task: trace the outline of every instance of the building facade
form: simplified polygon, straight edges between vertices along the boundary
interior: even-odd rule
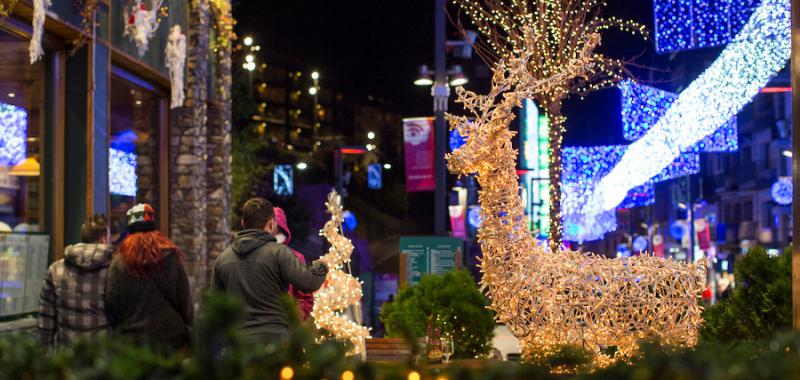
[[[0,23],[0,165],[0,243],[0,262],[5,270],[0,274],[25,280],[19,291],[37,295],[42,279],[35,274],[45,271],[48,263],[62,257],[64,246],[79,242],[82,221],[92,214],[107,214],[115,240],[123,237],[126,210],[136,203],[148,202],[156,208],[159,229],[170,236],[187,255],[187,263],[197,295],[207,282],[209,263],[230,239],[230,102],[232,21],[229,1],[173,0],[160,10],[159,25],[142,56],[136,44],[125,34],[126,8],[133,4],[124,1],[54,2],[47,11],[42,38],[43,57],[32,64],[28,52],[33,31],[32,22],[34,11],[32,1],[17,1]],[[185,32],[188,49],[184,84],[185,100],[182,106],[170,109],[171,84],[165,54],[170,28],[177,25]],[[19,236],[40,236],[49,242],[43,259],[34,268],[10,257],[11,242]],[[1,303],[7,306],[18,301],[15,292],[2,291]]]

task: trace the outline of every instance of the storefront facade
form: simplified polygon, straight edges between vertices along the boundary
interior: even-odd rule
[[[31,65],[28,51],[32,34],[33,5],[30,1],[20,0],[0,23],[0,239],[34,236],[49,243],[44,264],[31,268],[35,258],[20,259],[13,249],[0,244],[0,318],[19,313],[19,307],[2,306],[20,302],[18,293],[37,294],[42,278],[36,278],[48,263],[61,258],[65,246],[79,242],[82,220],[95,213],[108,216],[114,239],[119,239],[125,227],[124,214],[130,206],[144,201],[156,207],[159,230],[171,236],[186,254],[194,285],[201,289],[206,283],[210,261],[222,250],[230,235],[230,42],[230,10],[228,1],[171,0],[161,10],[159,25],[142,57],[133,41],[124,34],[124,9],[135,3],[127,1],[99,1],[87,28],[79,6],[70,1],[55,1],[48,10],[42,40],[45,55]],[[171,26],[180,25],[188,43],[183,107],[170,108],[170,79],[164,55]],[[21,308],[31,312],[32,304]]]

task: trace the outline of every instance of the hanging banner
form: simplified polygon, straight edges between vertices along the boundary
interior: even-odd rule
[[[697,237],[697,244],[701,250],[706,251],[711,247],[711,243],[710,230],[708,224],[704,218],[701,218],[696,220],[694,224]]]
[[[433,191],[435,187],[434,166],[434,120],[431,116],[424,118],[413,118],[403,119],[404,147],[406,182],[407,192]]]

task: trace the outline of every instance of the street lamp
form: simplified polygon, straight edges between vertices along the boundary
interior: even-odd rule
[[[463,73],[462,69],[460,65],[456,65],[451,69],[452,73],[450,77],[449,85],[455,87],[462,86],[468,83],[468,79]]]
[[[246,36],[243,41],[245,46],[251,46],[253,42],[253,38],[249,36]]]
[[[310,95],[315,96],[316,96],[318,91],[317,87],[310,87],[308,91]]]
[[[367,137],[369,140],[373,140],[375,137],[375,133],[371,131],[367,133]]]
[[[466,85],[470,81],[463,72],[461,65],[454,65],[448,70],[446,72],[445,78],[446,86],[450,86],[454,87]],[[432,77],[435,73],[429,69],[427,65],[420,65],[419,70],[418,77],[414,80],[414,84],[418,86],[430,86],[434,84]]]
[[[419,76],[415,79],[414,84],[418,86],[430,86],[434,84],[432,77],[432,71],[428,69],[427,65],[421,65],[419,68]]]

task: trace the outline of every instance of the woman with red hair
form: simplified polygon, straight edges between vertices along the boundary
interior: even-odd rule
[[[175,244],[155,228],[155,212],[149,204],[138,204],[127,212],[127,228],[129,234],[119,246],[110,267],[107,280],[106,309],[115,332],[132,338],[135,342],[168,348],[179,348],[189,344],[189,331],[193,317],[193,306],[188,277],[183,265],[183,254]]]

